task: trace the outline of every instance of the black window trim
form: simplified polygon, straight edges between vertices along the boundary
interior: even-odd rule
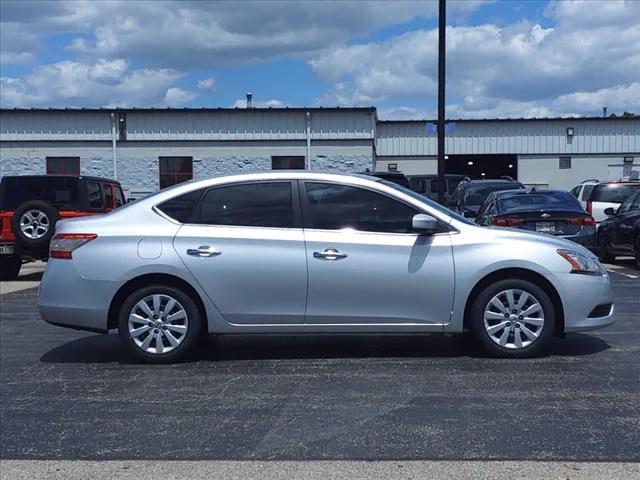
[[[196,203],[188,222],[182,223],[168,216],[154,206],[154,211],[158,212],[164,217],[180,225],[185,225],[201,227],[224,228],[232,228],[236,229],[240,228],[282,230],[302,230],[302,216],[300,210],[300,205],[297,182],[295,180],[283,179],[271,179],[267,180],[256,180],[232,182],[201,188],[202,192]],[[197,218],[194,218],[196,209],[204,197],[209,191],[232,186],[247,185],[264,184],[267,183],[289,183],[291,186],[291,192],[293,215],[293,227],[287,227],[250,226],[236,225],[223,225],[196,223]],[[198,189],[176,195],[176,197],[186,194]]]
[[[338,182],[333,180],[315,179],[298,179],[299,204],[302,216],[302,228],[307,231],[324,232],[339,232],[342,230],[309,228],[306,227],[305,218],[309,218],[309,206],[306,193],[306,183],[326,183],[336,185],[363,189],[389,198],[413,209],[420,213],[424,213],[432,216],[437,220],[443,231],[436,233],[430,236],[454,233],[458,233],[455,229],[436,215],[426,209],[420,207],[388,193],[368,186],[344,182]],[[402,233],[398,232],[383,232],[356,230],[353,231],[361,234],[382,235],[408,236],[417,237],[422,234],[415,232]]]

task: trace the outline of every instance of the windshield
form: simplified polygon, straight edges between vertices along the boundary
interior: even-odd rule
[[[518,194],[504,197],[499,199],[499,203],[505,213],[509,212],[537,210],[556,211],[570,211],[579,213],[583,212],[581,205],[570,193],[564,192],[542,192],[538,193],[534,193]]]
[[[381,183],[391,187],[428,205],[437,211],[468,225],[475,225],[473,222],[453,211],[435,202],[420,194],[402,186],[382,179]]]
[[[498,191],[520,189],[522,188],[521,184],[515,184],[508,183],[504,184],[500,184],[476,186],[470,186],[465,195],[464,202],[467,205],[474,205],[478,206],[482,205],[490,193]]]

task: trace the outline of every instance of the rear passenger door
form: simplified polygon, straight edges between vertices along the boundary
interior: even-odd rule
[[[266,181],[222,185],[205,190],[194,211],[179,230],[174,240],[174,247],[186,266],[225,318],[232,324],[298,324],[304,322],[307,293],[307,270],[303,232],[300,219],[297,183],[289,181]]]

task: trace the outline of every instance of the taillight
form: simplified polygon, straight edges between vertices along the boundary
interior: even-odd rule
[[[590,214],[592,214],[592,202],[590,201],[589,200],[586,204],[586,212]]]
[[[509,227],[524,224],[524,219],[515,217],[495,217],[490,220],[492,225]]]
[[[49,255],[51,258],[66,259],[71,259],[73,251],[97,237],[97,234],[85,234],[63,233],[54,235],[51,241]]]
[[[571,218],[567,220],[567,224],[586,226],[596,226],[596,222],[594,218],[590,216],[586,217],[581,217]]]

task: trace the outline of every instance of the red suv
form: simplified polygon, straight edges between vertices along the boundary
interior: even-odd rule
[[[49,243],[54,233],[56,223],[59,219],[72,218],[105,213],[125,204],[125,197],[119,182],[103,178],[82,176],[5,176],[0,183],[0,280],[11,280],[17,278],[22,262],[48,258]]]

